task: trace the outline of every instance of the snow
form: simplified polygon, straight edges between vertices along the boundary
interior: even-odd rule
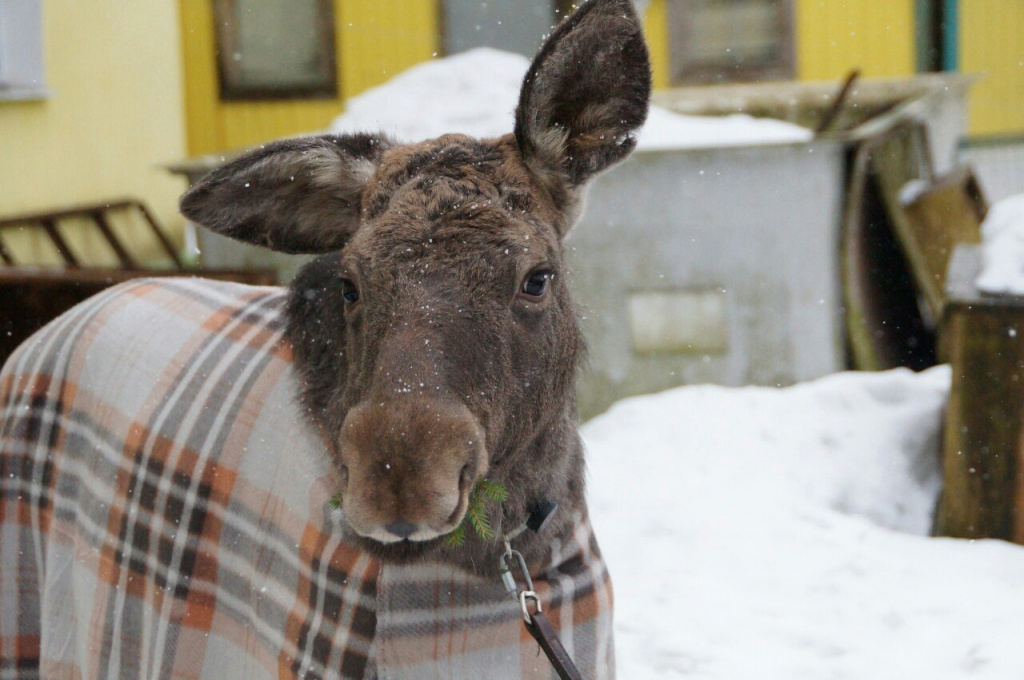
[[[1024,194],[1019,194],[999,201],[991,207],[981,227],[983,242],[982,252],[983,268],[975,283],[978,289],[988,293],[1016,295],[1024,295]]]
[[[908,206],[913,203],[919,198],[926,193],[931,186],[925,179],[912,179],[903,185],[898,192],[898,200],[902,206]]]
[[[940,484],[938,438],[951,374],[947,366],[923,372],[843,373],[786,389],[695,386],[627,400],[585,425],[591,516],[615,583],[617,656],[621,678],[897,679],[1018,678],[1024,665],[1024,646],[1019,643],[1024,610],[1024,548],[999,541],[970,541],[927,537]]]
[[[808,141],[813,136],[810,130],[788,122],[764,118],[758,118],[745,114],[733,114],[725,116],[689,116],[675,113],[659,106],[651,106],[647,121],[640,134],[637,148],[641,150],[658,150],[799,142]]]
[[[514,125],[514,113],[522,81],[530,62],[520,55],[489,48],[478,48],[451,56],[426,62],[408,69],[382,85],[367,91],[349,100],[344,114],[333,121],[331,130],[336,132],[383,131],[402,141],[417,141],[455,132],[478,137],[496,137],[512,132]],[[809,140],[812,134],[808,129],[781,121],[756,118],[741,114],[718,117],[684,116],[653,105],[647,123],[639,135],[638,148],[646,150],[796,142]]]

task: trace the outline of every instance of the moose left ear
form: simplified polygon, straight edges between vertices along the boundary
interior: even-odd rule
[[[646,120],[651,90],[651,75],[648,54],[640,23],[631,0],[590,0],[556,28],[540,50],[524,80],[516,113],[515,135],[525,161],[540,177],[552,179],[550,173],[556,173],[570,194],[593,176],[625,158],[636,145],[636,133]]]
[[[350,135],[327,135],[281,140],[249,152],[202,178],[180,200],[180,211],[188,219],[213,231],[235,239],[287,253],[322,253],[342,249],[359,227],[362,195],[384,152],[391,144],[380,135],[354,134]]]

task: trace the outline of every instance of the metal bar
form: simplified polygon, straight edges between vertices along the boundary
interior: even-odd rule
[[[137,269],[137,264],[125,248],[114,232],[105,214],[102,210],[97,210],[90,215],[102,234],[116,254],[123,267],[130,269]]]
[[[954,71],[958,70],[959,56],[959,0],[943,0],[941,29],[942,27],[942,70],[947,71]]]
[[[838,117],[848,97],[854,83],[859,77],[860,73],[859,69],[854,69],[849,72],[842,85],[841,88],[832,104],[823,117],[815,131],[815,135],[818,136],[828,131]]]
[[[80,266],[78,260],[61,234],[58,229],[56,220],[50,218],[41,220],[40,221],[44,229],[69,267],[76,268]]]
[[[941,34],[941,10],[939,3],[943,0],[914,0],[915,47],[916,69],[918,73],[926,73],[941,70],[941,46],[939,42]]]
[[[178,270],[184,271],[185,267],[183,263],[175,250],[173,244],[157,223],[144,204],[135,201],[133,206],[137,207],[151,227],[154,233],[164,248],[166,252],[175,264]]]

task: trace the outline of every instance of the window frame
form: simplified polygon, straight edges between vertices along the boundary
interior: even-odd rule
[[[240,50],[236,26],[233,19],[235,7],[246,0],[214,0],[214,14],[217,66],[220,100],[226,101],[278,100],[291,99],[337,99],[339,91],[335,25],[333,0],[314,0],[317,16],[318,59],[317,66],[318,82],[311,84],[254,85],[241,82],[239,63],[231,57]]]
[[[730,66],[727,74],[720,63],[700,62],[692,58],[686,59],[685,46],[695,44],[691,37],[695,30],[693,18],[695,11],[694,4],[700,0],[667,0],[670,62],[670,80],[673,86],[734,83],[793,79],[796,75],[796,36],[793,0],[773,0],[778,8],[775,22],[783,49],[777,60],[738,67]]]
[[[0,101],[21,101],[42,100],[49,96],[46,83],[43,37],[42,5],[41,0],[0,0]]]

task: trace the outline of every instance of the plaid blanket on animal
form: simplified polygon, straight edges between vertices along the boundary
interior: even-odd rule
[[[438,565],[383,566],[346,541],[327,504],[337,481],[320,444],[299,417],[288,343],[282,338],[284,291],[199,280],[138,280],[116,287],[71,310],[28,341],[8,360],[0,381],[0,678],[376,678],[550,678],[554,674],[498,579],[486,580]],[[532,575],[546,612],[586,678],[612,677],[611,586],[587,520],[582,517],[571,540],[552,542],[553,563],[534,566]]]

